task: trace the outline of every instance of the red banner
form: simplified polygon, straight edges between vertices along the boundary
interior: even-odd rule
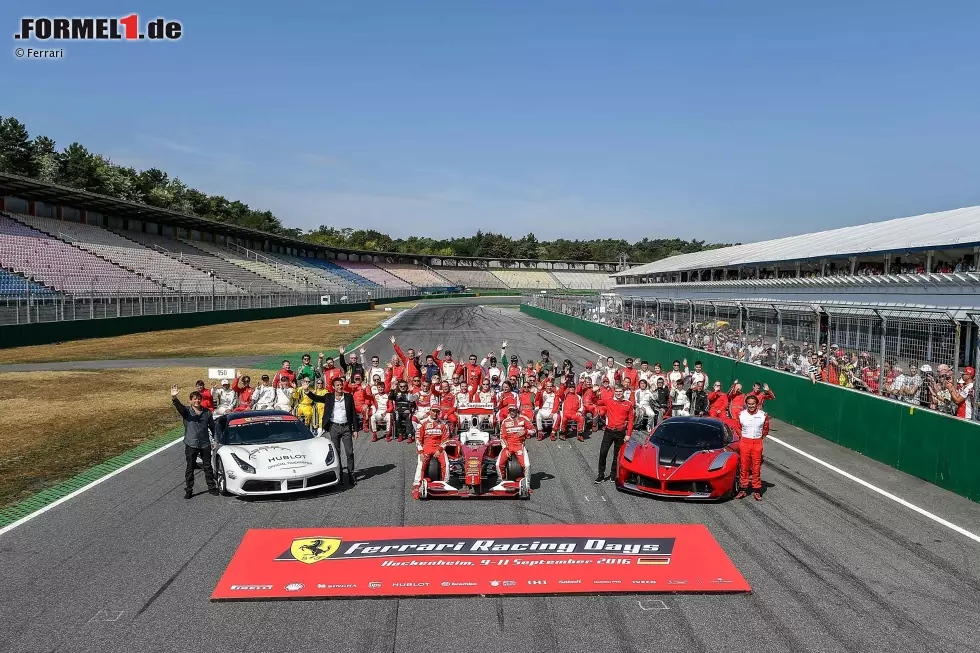
[[[751,589],[704,525],[490,525],[478,526],[285,529],[257,529],[249,530],[211,597],[215,600],[450,595],[556,594],[688,592],[747,592]]]

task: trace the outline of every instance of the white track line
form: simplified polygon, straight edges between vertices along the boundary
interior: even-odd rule
[[[802,456],[903,506],[980,544],[980,535],[972,532],[893,494],[800,449],[770,435],[766,438]],[[559,338],[599,356],[601,352],[594,350],[557,333],[531,323],[514,319],[519,322]]]
[[[153,451],[105,475],[59,499],[0,529],[0,536],[18,527],[81,494],[125,471],[141,463],[175,445],[183,441],[182,437],[160,447]],[[359,345],[362,346],[385,331],[382,329]],[[413,309],[404,309],[403,313]]]
[[[16,528],[90,489],[171,447],[183,441],[181,437],[129,463],[110,473],[103,476],[57,500],[0,529],[0,536]]]

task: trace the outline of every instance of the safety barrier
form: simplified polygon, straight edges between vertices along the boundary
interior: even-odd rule
[[[980,501],[980,426],[975,423],[841,387],[822,383],[813,384],[809,379],[720,356],[697,349],[523,304],[519,309],[528,315],[545,321],[615,351],[668,365],[674,360],[702,360],[711,378],[722,380],[724,388],[737,378],[745,387],[754,382],[769,383],[778,398],[766,404],[766,410],[776,418],[975,501]]]

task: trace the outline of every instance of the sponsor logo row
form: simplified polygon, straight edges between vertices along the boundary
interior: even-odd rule
[[[623,584],[642,585],[657,585],[657,580],[641,579],[634,579],[628,582],[620,579],[594,579],[591,584],[600,585],[619,585]],[[268,584],[257,584],[253,585],[231,585],[230,589],[236,591],[270,591],[274,589],[274,585]],[[393,588],[427,588],[434,584],[427,582],[393,582],[389,584]],[[442,587],[478,587],[481,583],[475,582],[451,581],[444,581],[438,584]],[[316,589],[356,589],[358,584],[330,584],[318,583]],[[492,580],[487,583],[492,587],[516,587],[520,582],[512,580]],[[551,583],[559,585],[579,585],[584,583],[582,579],[562,579]],[[284,590],[292,592],[300,591],[306,588],[303,583],[296,582],[285,585]],[[549,580],[525,580],[527,586],[548,586]],[[367,584],[367,588],[376,590],[384,587],[384,583],[380,581],[371,581]],[[664,581],[668,585],[687,585],[691,581],[680,579]],[[728,579],[716,578],[708,582],[715,584],[722,584],[734,582]]]

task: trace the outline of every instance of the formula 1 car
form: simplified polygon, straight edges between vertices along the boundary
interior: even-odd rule
[[[739,491],[739,437],[728,425],[719,419],[703,417],[673,417],[660,422],[644,444],[637,431],[620,451],[615,479],[617,489],[628,492],[693,500],[710,500],[730,497]]]
[[[504,471],[505,478],[498,478],[496,463],[504,445],[500,439],[472,425],[468,430],[461,432],[457,438],[453,438],[443,443],[441,453],[431,457],[418,488],[418,499],[447,496],[458,497],[499,497],[503,496],[529,498],[531,493],[528,469],[522,469],[516,458],[512,456],[507,461]],[[526,467],[530,467],[526,449],[522,452]]]
[[[270,410],[233,413],[215,418],[215,446],[212,451],[212,462],[218,489],[223,495],[262,495],[294,493],[339,484],[341,471],[339,458],[329,438],[315,436],[299,418],[285,411]]]
[[[488,432],[493,432],[495,417],[493,403],[469,402],[458,404],[456,412],[459,422],[459,427],[460,431],[469,431],[471,426],[475,426],[479,429]]]

